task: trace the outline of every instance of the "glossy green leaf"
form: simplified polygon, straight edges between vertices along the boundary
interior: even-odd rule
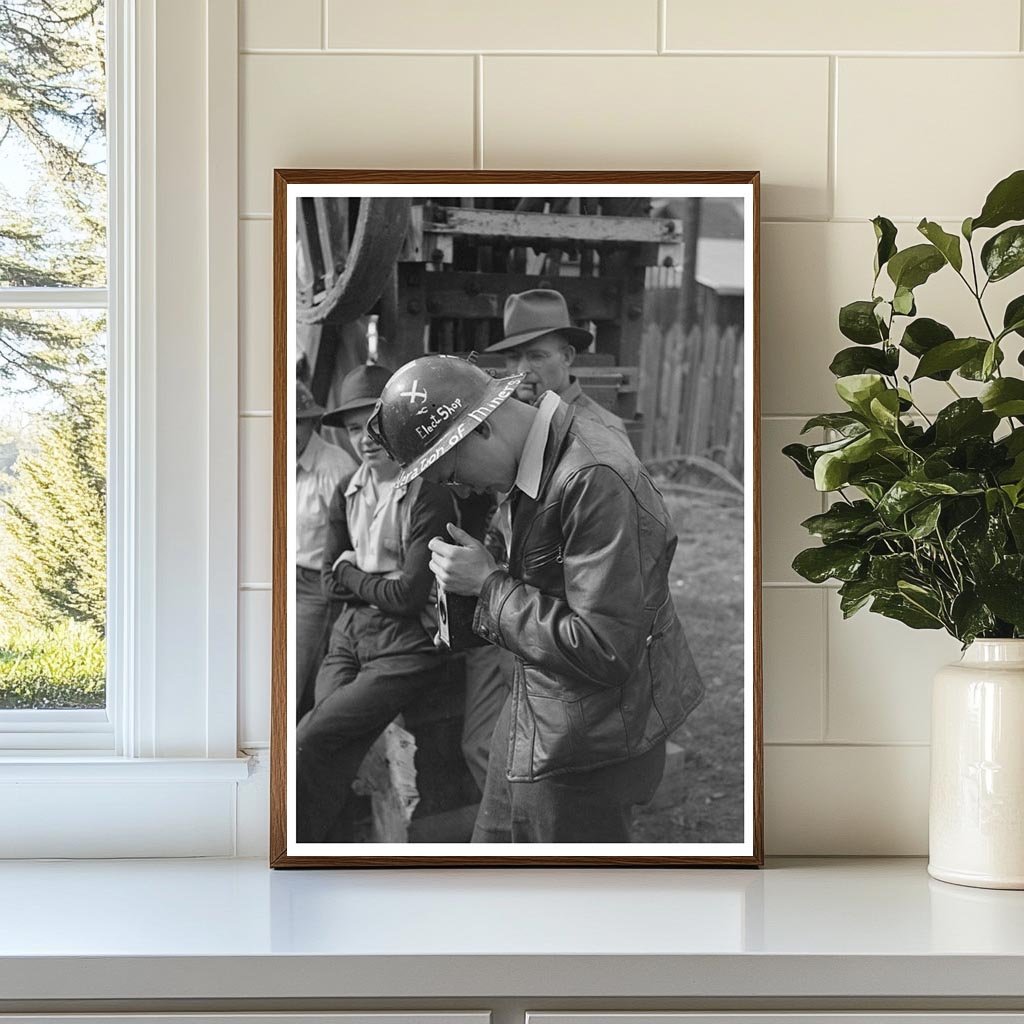
[[[937,414],[934,421],[935,436],[938,443],[942,445],[954,444],[974,436],[991,436],[998,424],[998,416],[986,412],[981,402],[975,398],[964,398],[952,402]]]
[[[991,377],[1000,360],[999,359],[1000,351],[998,342],[992,341],[986,348],[982,361],[982,379],[987,380]]]
[[[1004,311],[1003,322],[1004,333],[1014,332],[1024,337],[1024,294],[1010,301]]]
[[[956,628],[956,636],[963,642],[968,643],[980,636],[984,636],[994,629],[995,623],[993,614],[974,592],[962,592],[956,596],[951,607],[950,616]]]
[[[885,391],[886,386],[883,378],[876,374],[867,373],[852,375],[838,379],[835,385],[838,396],[857,412],[865,414],[869,407],[871,399]]]
[[[1024,220],[1024,170],[1017,170],[993,187],[986,199],[980,214],[971,220],[968,230],[972,232],[980,228],[995,228],[1008,221]]]
[[[872,223],[876,238],[876,249],[874,263],[874,270],[876,279],[885,263],[897,252],[895,241],[897,234],[897,229],[893,222],[880,215],[872,219]]]
[[[858,433],[864,428],[863,422],[860,418],[849,413],[828,413],[818,415],[806,421],[801,430],[801,435],[815,428],[824,428],[845,432],[853,430]]]
[[[849,478],[850,464],[845,458],[843,451],[827,452],[815,461],[813,476],[816,489],[824,492],[836,490],[844,485]]]
[[[873,370],[891,376],[897,371],[899,364],[899,350],[894,346],[885,346],[884,348],[852,347],[840,350],[833,359],[829,367],[830,371],[838,378]]]
[[[793,569],[803,578],[819,584],[830,578],[841,580],[849,580],[855,578],[865,561],[865,556],[859,545],[846,542],[841,542],[803,550],[795,557],[792,564]]]
[[[884,521],[891,525],[897,524],[901,516],[925,501],[938,496],[957,494],[957,488],[948,484],[931,481],[918,481],[903,479],[892,485],[878,504],[877,511]]]
[[[896,430],[899,422],[900,400],[899,393],[895,390],[887,390],[870,401],[869,408],[873,420],[887,430]]]
[[[959,238],[947,232],[937,223],[923,219],[918,225],[918,231],[928,239],[942,255],[946,261],[958,271],[962,270],[962,257]]]
[[[973,232],[972,225],[974,219],[969,217],[964,219],[961,226],[961,232],[964,238],[969,241],[971,240]]]
[[[973,357],[983,357],[988,343],[976,338],[956,338],[942,343],[927,351],[921,357],[912,379],[917,380],[923,378],[937,378],[942,372],[955,370]]]
[[[793,462],[801,473],[806,477],[814,479],[813,462],[810,456],[810,451],[809,446],[797,443],[792,443],[785,446],[782,450],[782,454]]]
[[[1004,279],[1024,267],[1024,225],[1015,225],[1004,230],[987,241],[981,250],[981,263],[990,281],[998,281]]]
[[[910,537],[916,540],[923,540],[935,531],[942,509],[941,503],[937,500],[933,500],[915,508],[910,517],[913,525],[908,532]]]
[[[920,358],[932,349],[943,343],[954,339],[955,335],[947,326],[927,317],[921,317],[906,326],[900,343],[901,347],[913,355]],[[949,379],[951,371],[945,377],[940,379]]]
[[[993,381],[984,389],[979,397],[984,408],[999,417],[1018,416],[1024,416],[1024,379],[1006,377]]]
[[[903,286],[899,286],[895,291],[892,303],[892,308],[895,313],[904,316],[913,316],[916,312],[916,308],[913,291]]]
[[[818,537],[826,544],[848,539],[879,529],[879,522],[869,501],[860,500],[852,503],[836,502],[825,512],[806,519],[801,525],[811,534]]]
[[[1003,360],[1004,354],[1001,348],[996,348],[991,357],[994,363],[993,370],[985,372],[985,358],[989,351],[989,346],[987,343],[985,349],[967,360],[955,372],[963,379],[982,382],[989,380],[995,368],[999,367]]]
[[[884,327],[875,316],[876,301],[858,300],[842,307],[839,312],[838,325],[843,336],[858,344],[865,345],[876,344],[887,339],[887,333]]]
[[[945,266],[946,261],[942,254],[931,244],[919,244],[899,251],[889,260],[886,269],[890,278],[896,286],[912,290],[925,282],[933,274]]]
[[[1019,578],[1013,578],[1001,573],[979,583],[977,587],[978,596],[998,618],[1010,623],[1020,629],[1024,629],[1024,586]]]

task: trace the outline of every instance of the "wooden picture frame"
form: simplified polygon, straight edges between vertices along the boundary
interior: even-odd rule
[[[278,169],[274,181],[273,583],[270,865],[276,867],[760,866],[763,862],[763,750],[762,729],[759,366],[759,172],[591,172]],[[639,843],[487,844],[430,840],[433,823],[416,831],[420,820],[406,806],[392,828],[393,793],[371,787],[371,826],[361,823],[363,841],[302,841],[295,824],[295,564],[294,523],[296,378],[308,373],[315,400],[322,407],[337,384],[337,352],[356,351],[362,363],[368,314],[381,316],[379,360],[395,369],[426,346],[475,351],[501,331],[502,297],[524,284],[561,287],[575,322],[592,323],[597,341],[588,380],[599,399],[645,415],[626,424],[635,447],[658,454],[655,473],[682,475],[663,483],[692,520],[727,521],[732,542],[728,613],[701,612],[709,622],[742,622],[743,644],[737,655],[735,635],[719,638],[742,667],[729,676],[739,736],[716,738],[724,791],[708,783],[712,753],[702,754],[697,709],[689,721],[697,737],[668,747],[678,760],[679,800],[697,800],[685,784],[711,790],[697,803],[729,802],[719,823],[674,824],[670,840],[649,839],[661,826],[654,822]],[[741,238],[708,245],[695,227],[702,208],[740,223]],[[568,208],[565,224],[529,219],[529,231],[544,233],[552,248],[529,246],[507,215],[510,196],[525,213],[551,217]],[[396,233],[387,211],[367,199],[393,196],[406,201],[412,222]],[[622,242],[608,243],[609,225],[598,220],[624,208]],[[711,436],[731,439],[716,449],[700,442],[704,425],[717,415]],[[365,836],[401,834],[402,820],[419,840],[377,842]],[[731,392],[731,422],[718,398],[718,377]],[[299,362],[300,316],[327,326],[302,328],[304,363]],[[632,218],[641,198],[661,212]],[[702,590],[682,579],[678,585],[696,601]],[[427,777],[417,739],[416,779]],[[667,304],[664,323],[651,312],[657,300]],[[693,435],[695,452],[680,451],[681,438]],[[678,842],[700,828],[712,838]],[[401,757],[389,746],[388,774]],[[402,743],[396,723],[386,742]],[[741,794],[736,794],[736,764],[741,764]],[[624,267],[611,285],[602,275]],[[618,339],[611,366],[605,352]],[[738,477],[720,463],[732,458]],[[380,297],[364,308],[386,277]],[[664,280],[671,282],[655,295],[653,284]],[[690,411],[704,402],[703,420]]]

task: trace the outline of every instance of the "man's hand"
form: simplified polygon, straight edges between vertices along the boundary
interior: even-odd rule
[[[484,545],[450,522],[447,529],[455,544],[448,543],[439,538],[433,538],[428,545],[432,553],[429,567],[439,582],[450,592],[466,596],[478,596],[487,577],[499,567]]]

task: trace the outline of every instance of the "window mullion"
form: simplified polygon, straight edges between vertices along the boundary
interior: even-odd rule
[[[0,308],[35,309],[106,309],[108,304],[108,291],[107,287],[87,288],[65,287],[16,288],[12,287],[0,287]]]

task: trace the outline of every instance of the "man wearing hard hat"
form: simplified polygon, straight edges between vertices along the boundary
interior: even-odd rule
[[[551,392],[536,406],[515,399],[523,374],[495,380],[480,369],[456,357],[426,356],[405,365],[389,380],[367,428],[402,468],[399,482],[423,476],[458,490],[511,494],[511,542],[508,569],[500,568],[485,546],[451,524],[448,539],[432,539],[430,568],[447,591],[476,598],[473,628],[478,636],[511,652],[516,660],[512,690],[495,728],[484,794],[473,837],[475,842],[629,842],[633,806],[650,801],[664,770],[666,740],[701,700],[703,688],[671,599],[668,574],[677,539],[662,498],[639,461],[604,428],[587,421]]]

